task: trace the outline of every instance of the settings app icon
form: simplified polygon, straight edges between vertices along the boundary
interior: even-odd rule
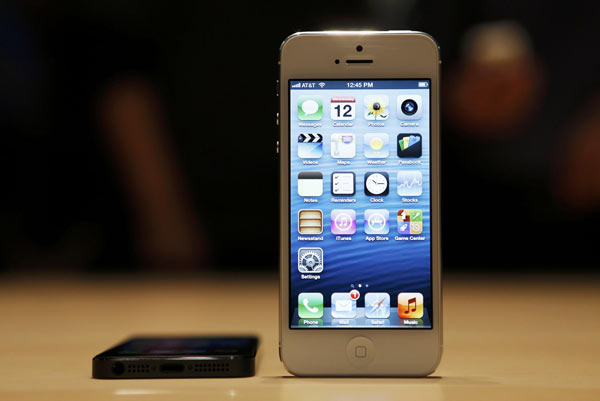
[[[298,271],[302,273],[319,273],[323,271],[323,248],[300,248],[298,251]]]

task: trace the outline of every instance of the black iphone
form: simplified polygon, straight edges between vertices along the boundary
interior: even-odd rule
[[[252,336],[236,337],[195,337],[187,336],[185,337],[134,337],[98,355],[93,358],[92,377],[100,379],[166,378],[234,377],[244,377],[253,376],[255,371],[255,359],[258,343],[258,338]]]

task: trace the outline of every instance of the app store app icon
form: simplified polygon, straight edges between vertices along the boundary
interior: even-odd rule
[[[366,209],[364,215],[364,229],[366,234],[370,234],[374,235],[379,234],[389,234],[389,211],[385,209]]]

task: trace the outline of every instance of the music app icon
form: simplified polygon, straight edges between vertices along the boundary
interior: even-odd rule
[[[423,317],[423,295],[420,293],[398,293],[398,314],[400,318],[409,319],[419,319]]]

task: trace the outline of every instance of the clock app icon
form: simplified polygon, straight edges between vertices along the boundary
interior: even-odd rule
[[[365,174],[364,183],[364,190],[366,195],[373,196],[383,196],[388,195],[389,191],[389,178],[388,173],[384,172],[371,172]]]

